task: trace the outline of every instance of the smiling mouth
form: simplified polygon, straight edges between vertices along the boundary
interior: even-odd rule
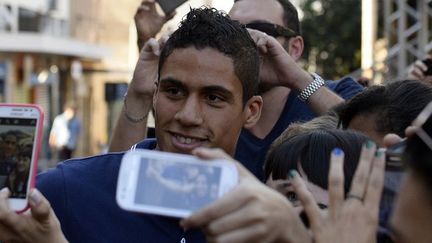
[[[172,133],[172,134],[177,141],[183,144],[187,145],[191,145],[204,142],[206,139],[197,138],[193,137],[189,137],[174,133]]]

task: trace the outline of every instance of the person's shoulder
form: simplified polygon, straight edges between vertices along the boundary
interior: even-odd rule
[[[327,87],[345,99],[348,99],[363,91],[364,87],[352,78],[350,77],[344,77],[344,78],[337,80],[327,80],[325,83]]]
[[[154,138],[147,138],[135,144],[131,147],[131,150],[140,149],[147,149],[151,150],[155,149],[157,144],[157,140]]]

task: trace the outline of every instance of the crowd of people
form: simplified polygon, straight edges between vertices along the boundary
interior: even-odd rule
[[[432,87],[417,69],[425,71],[422,65],[414,66],[410,79],[365,88],[349,77],[338,80],[326,80],[314,73],[308,73],[297,64],[304,46],[297,10],[288,0],[236,0],[229,14],[207,7],[191,9],[178,28],[169,36],[155,37],[170,16],[158,14],[154,0],[143,0],[135,16],[140,54],[110,146],[110,153],[86,158],[68,160],[37,176],[37,186],[29,194],[30,214],[17,214],[8,208],[7,199],[11,192],[6,187],[0,191],[0,240],[16,242],[298,242],[429,242],[432,238],[432,117]],[[146,149],[194,155],[202,159],[227,159],[236,165],[239,173],[238,184],[220,198],[183,219],[127,212],[117,206],[115,194],[120,163],[126,150]],[[401,155],[403,164],[396,173],[386,173],[386,148],[401,142],[407,146]],[[147,116],[151,111],[155,118],[155,138],[147,138]],[[393,198],[389,195],[398,195],[388,203],[383,203],[381,198]]]

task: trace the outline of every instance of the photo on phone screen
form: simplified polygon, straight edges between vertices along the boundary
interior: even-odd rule
[[[39,106],[31,104],[10,104],[2,103],[0,106],[0,188],[8,187],[10,191],[10,195],[8,199],[9,208],[19,213],[24,212],[28,207],[27,195],[29,191],[34,185],[34,180],[37,167],[37,158],[40,141],[40,136],[42,131],[43,113]]]
[[[221,159],[217,160],[203,160],[191,155],[180,154],[149,150],[143,150],[138,149],[127,152],[123,157],[119,172],[116,194],[116,199],[119,206],[125,210],[142,213],[147,213],[172,217],[182,218],[220,198],[223,194],[232,189],[238,182],[238,173],[235,164],[229,161]]]
[[[138,181],[135,196],[135,203],[170,208],[174,208],[182,210],[193,211],[202,207],[218,198],[219,187],[221,175],[221,168],[203,165],[178,162],[174,163],[165,163],[161,161],[143,158],[142,157],[139,170]]]

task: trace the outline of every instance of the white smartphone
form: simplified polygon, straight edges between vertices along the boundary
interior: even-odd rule
[[[148,150],[135,150],[126,153],[123,157],[119,172],[116,196],[118,205],[125,210],[174,217],[183,218],[188,216],[193,212],[203,207],[219,198],[226,192],[233,188],[238,182],[238,173],[234,163],[226,160],[202,160],[194,156],[156,151]]]
[[[8,187],[11,193],[9,200],[9,207],[19,213],[27,210],[28,206],[27,196],[30,189],[34,187],[37,170],[38,153],[42,131],[43,117],[43,112],[39,106],[31,104],[0,104],[0,188]]]

